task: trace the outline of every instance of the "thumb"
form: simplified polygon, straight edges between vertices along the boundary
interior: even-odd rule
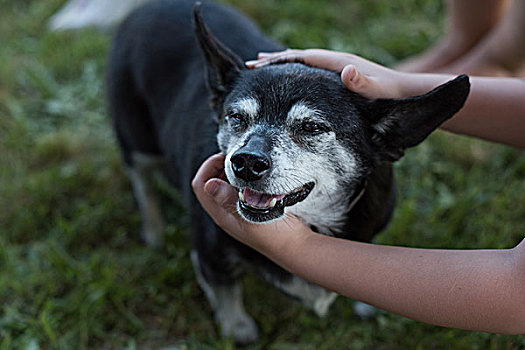
[[[343,68],[341,75],[341,79],[343,83],[348,89],[352,91],[360,94],[366,97],[372,96],[377,88],[376,82],[368,77],[368,76],[357,71],[356,67],[353,65],[348,65]]]
[[[378,82],[374,79],[365,74],[359,72],[354,65],[348,65],[343,68],[341,75],[341,79],[344,85],[350,90],[370,99],[374,99],[379,97],[382,95],[383,89]]]
[[[236,189],[232,186],[226,182],[220,179],[216,178],[212,178],[205,183],[204,187],[204,191],[209,195],[210,195],[215,202],[220,205],[235,205],[238,198],[238,193]]]
[[[359,72],[354,65],[346,65],[341,72],[341,79],[343,83],[348,89],[365,97],[371,99],[394,97],[396,96],[397,89],[396,84],[389,83],[389,81],[384,79],[380,82],[378,79],[366,74]]]

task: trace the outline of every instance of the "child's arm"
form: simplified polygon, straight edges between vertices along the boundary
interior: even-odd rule
[[[194,192],[204,208],[218,225],[235,238],[257,250],[289,271],[305,279],[341,294],[416,320],[437,325],[488,332],[512,334],[525,333],[525,240],[513,249],[495,250],[450,250],[420,249],[377,245],[350,241],[320,235],[313,232],[299,220],[292,217],[265,225],[250,224],[236,214],[237,191],[219,177],[223,174],[224,155],[215,155],[208,159],[200,168],[193,181]]]
[[[443,124],[442,128],[452,132],[473,136],[518,147],[525,148],[525,80],[517,78],[497,78],[471,77],[471,91],[465,105],[454,117]],[[454,77],[450,75],[407,73],[395,71],[354,55],[340,52],[313,49],[311,50],[288,50],[283,52],[270,54],[260,54],[260,60],[247,62],[247,67],[255,68],[273,63],[291,61],[300,62],[313,66],[340,72],[343,83],[351,90],[372,99],[379,98],[391,98],[404,97],[423,94]]]

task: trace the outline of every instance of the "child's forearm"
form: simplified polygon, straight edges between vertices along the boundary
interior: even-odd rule
[[[385,246],[354,242],[320,235],[315,233],[295,217],[265,225],[249,224],[231,210],[238,197],[237,191],[224,181],[217,178],[223,173],[224,155],[215,155],[207,160],[200,168],[192,183],[195,194],[204,208],[218,225],[235,238],[257,250],[288,270],[306,279],[349,297],[364,301],[389,311],[425,322],[440,325],[482,331],[504,333],[525,333],[525,240],[513,250],[435,250]]]
[[[525,148],[525,80],[516,78],[499,78],[471,77],[471,92],[463,108],[454,117],[443,124],[441,128],[453,132],[478,137],[488,140]],[[454,76],[433,74],[408,74],[403,74],[402,93],[406,96],[423,94],[438,85],[455,77]]]
[[[262,251],[279,264],[299,276],[346,296],[366,302],[381,308],[410,318],[437,325],[488,332],[514,334],[525,333],[525,242],[511,250],[435,250],[385,246],[354,242],[312,234],[299,239],[295,238],[284,245],[266,241]]]

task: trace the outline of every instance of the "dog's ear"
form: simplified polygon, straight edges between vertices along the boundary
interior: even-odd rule
[[[207,62],[207,75],[208,85],[213,95],[212,100],[212,105],[216,110],[220,110],[226,94],[242,70],[246,69],[241,58],[234,53],[213,35],[205,23],[202,14],[202,2],[196,2],[193,9],[195,31],[200,46]]]
[[[402,157],[406,148],[413,147],[421,142],[442,123],[453,116],[464,105],[470,90],[469,76],[461,75],[456,78],[436,88],[424,95],[400,99],[378,99],[369,102],[367,117],[372,123],[372,138],[373,146],[383,160],[394,161]]]

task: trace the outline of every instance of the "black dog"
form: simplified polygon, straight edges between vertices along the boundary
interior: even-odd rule
[[[281,46],[264,37],[252,22],[231,8],[211,3],[204,4],[204,20],[197,5],[192,22],[193,0],[162,0],[148,4],[132,14],[118,29],[110,57],[108,79],[110,106],[116,132],[143,218],[142,238],[151,245],[161,245],[164,222],[158,200],[151,183],[151,172],[156,167],[162,167],[171,183],[181,189],[190,213],[194,247],[192,259],[199,282],[212,306],[223,335],[232,335],[237,342],[245,343],[257,340],[257,326],[244,310],[238,277],[248,265],[286,293],[297,298],[320,315],[325,314],[336,295],[290,274],[249,248],[235,241],[217,227],[199,205],[191,190],[190,183],[199,165],[210,155],[220,150],[227,155],[225,169],[229,182],[239,189],[238,211],[245,220],[262,223],[282,219],[288,212],[297,215],[319,233],[355,240],[368,241],[387,224],[394,206],[395,194],[391,162],[401,158],[405,149],[421,142],[436,128],[461,108],[469,92],[468,76],[461,76],[422,96],[400,99],[368,100],[348,90],[342,85],[338,74],[296,63],[278,64],[255,70],[246,70],[243,62],[256,56],[257,52],[282,50]]]

